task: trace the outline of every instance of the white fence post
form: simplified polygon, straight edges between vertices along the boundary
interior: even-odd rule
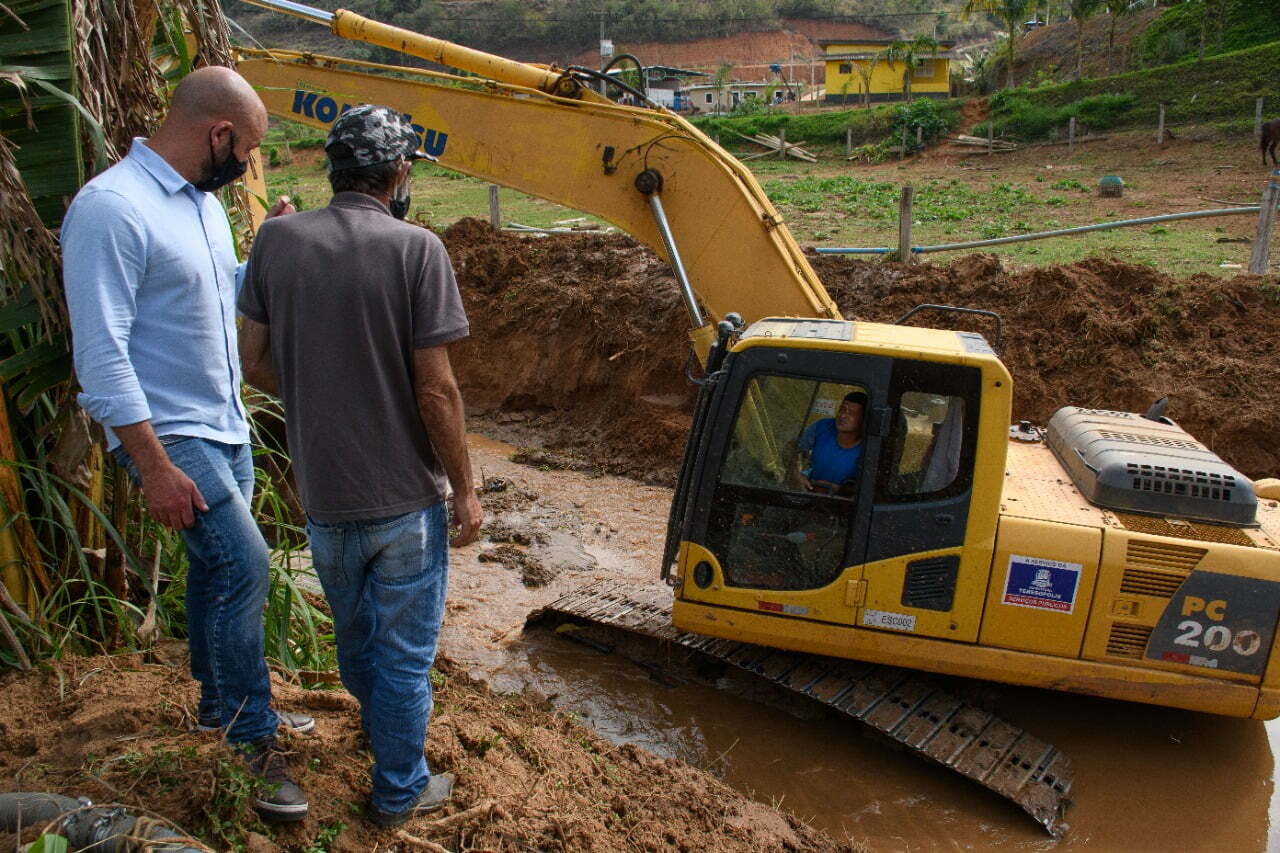
[[[1163,145],[1165,132],[1165,127],[1166,107],[1164,103],[1159,104],[1159,113],[1157,135],[1157,145]]]
[[[1068,148],[1069,156],[1073,153],[1075,141],[1077,121],[1075,116],[1071,116],[1069,120],[1068,139]]]
[[[1262,127],[1264,111],[1264,107],[1265,97],[1259,97],[1256,99],[1255,116],[1255,137],[1260,138],[1262,134]]]
[[[845,155],[848,159],[852,154],[852,126],[846,127],[845,136]]]
[[[501,228],[501,218],[499,202],[499,187],[495,184],[490,184],[489,189],[489,215],[491,226],[496,230]]]
[[[1253,245],[1248,271],[1255,274],[1264,274],[1268,272],[1270,247],[1275,225],[1277,205],[1280,201],[1280,169],[1274,169],[1263,192],[1256,235]]]

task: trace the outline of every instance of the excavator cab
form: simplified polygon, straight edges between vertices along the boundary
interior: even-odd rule
[[[723,337],[702,393],[672,515],[678,601],[815,622],[972,640],[977,634],[990,563],[991,513],[972,512],[983,409],[989,405],[1002,434],[1008,417],[1007,374],[980,335],[829,320],[765,319],[754,324],[735,341]],[[860,462],[855,477],[826,490],[805,488],[800,450],[805,433],[832,416],[848,393],[865,395]],[[990,401],[983,400],[984,368],[991,376]],[[702,625],[676,625],[697,631]]]

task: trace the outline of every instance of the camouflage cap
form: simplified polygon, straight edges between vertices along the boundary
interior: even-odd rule
[[[369,104],[363,104],[344,112],[333,124],[326,140],[325,149],[329,159],[329,172],[382,164],[399,160],[427,159],[434,161],[438,159],[419,150],[419,137],[402,115],[389,107]]]

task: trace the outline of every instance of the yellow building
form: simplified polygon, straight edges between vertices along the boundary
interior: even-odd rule
[[[824,49],[825,85],[825,102],[830,104],[861,103],[869,89],[871,101],[904,100],[904,72],[907,66],[900,60],[889,62],[884,53],[894,41],[890,39],[863,39],[859,40],[820,40],[819,45]],[[950,94],[950,61],[957,57],[952,50],[955,42],[939,42],[937,53],[924,51],[917,66],[910,70],[910,89],[913,97],[943,98]]]

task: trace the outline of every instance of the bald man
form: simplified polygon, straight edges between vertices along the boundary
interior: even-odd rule
[[[315,726],[310,717],[274,712],[264,651],[263,610],[268,589],[269,552],[250,509],[254,476],[248,422],[241,398],[235,322],[236,254],[226,212],[211,193],[238,178],[266,132],[267,112],[249,83],[227,67],[207,67],[190,73],[174,90],[170,113],[153,137],[135,139],[126,158],[85,185],[73,200],[62,225],[65,288],[71,320],[80,405],[104,427],[108,447],[142,490],[153,519],[181,532],[187,551],[186,612],[192,674],[200,685],[198,727],[203,730],[226,728],[226,739],[244,754],[251,770],[265,781],[254,803],[265,819],[295,821],[307,815],[307,799],[290,777],[275,738],[279,724],[305,732]],[[279,203],[271,214],[290,212]]]

